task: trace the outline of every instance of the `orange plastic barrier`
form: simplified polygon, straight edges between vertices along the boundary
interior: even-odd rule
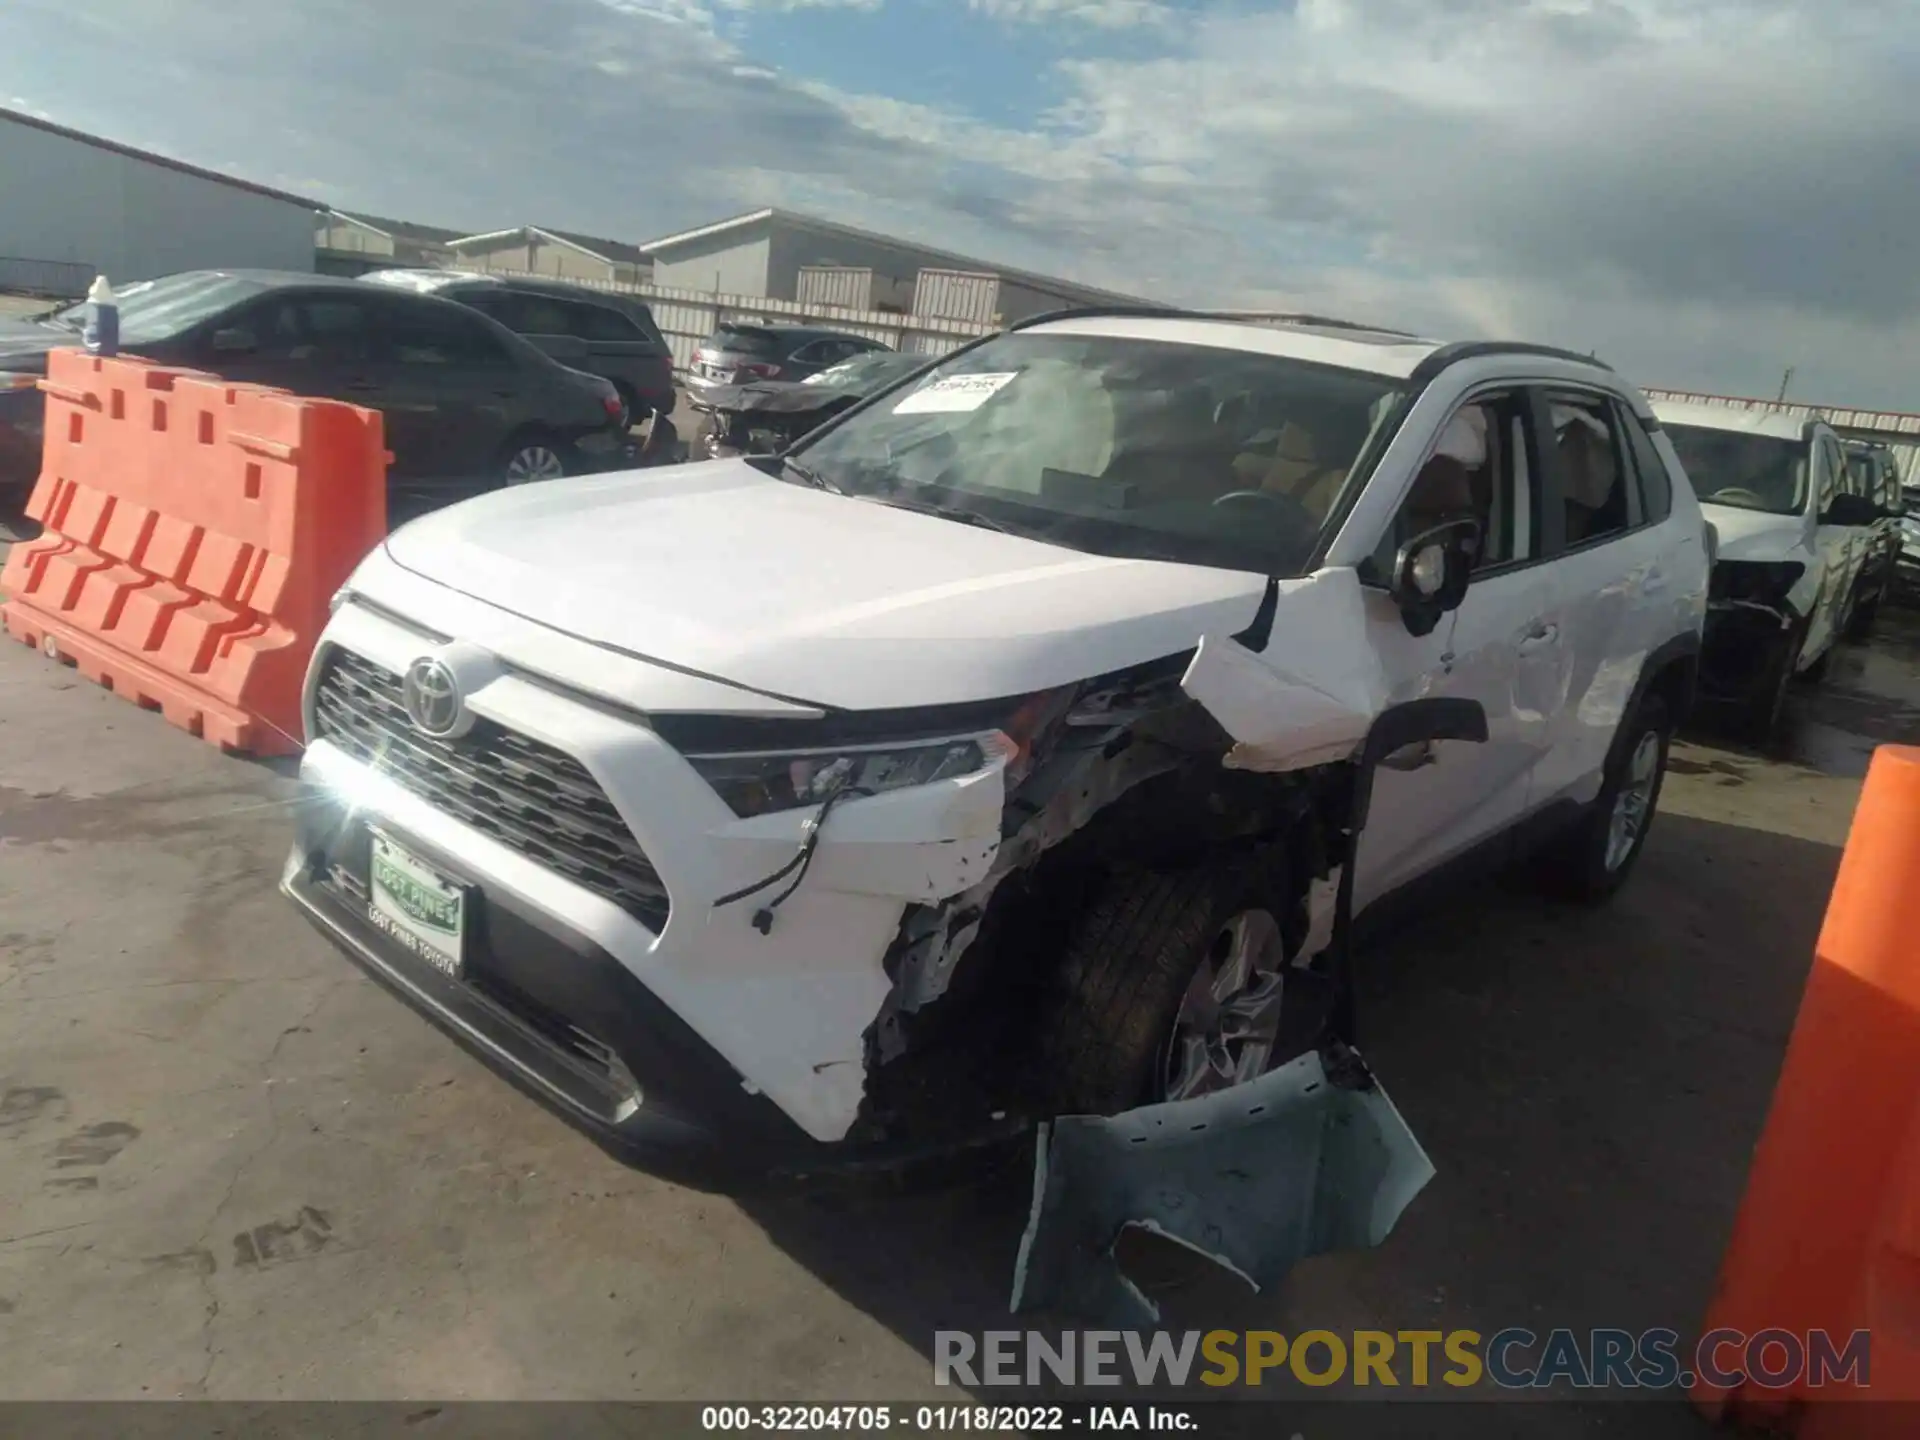
[[[1920,1434],[1920,748],[1881,747],[1873,759],[1834,887],[1803,999],[1707,1320],[1707,1330],[1824,1332],[1837,1350],[1860,1329],[1871,1332],[1867,1385],[1820,1383],[1813,1373],[1771,1390],[1751,1381],[1729,1391],[1700,1381],[1692,1398],[1712,1418],[1785,1425],[1805,1440]]]
[[[78,350],[57,350],[49,359],[42,471],[27,508],[45,534],[14,547],[0,580],[6,631],[223,749],[263,755],[293,754],[300,746],[300,700],[305,670],[333,593],[386,530],[386,451],[378,413],[125,358],[103,359]]]

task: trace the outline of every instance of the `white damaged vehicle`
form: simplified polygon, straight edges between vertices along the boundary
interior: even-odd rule
[[[1788,686],[1798,676],[1816,683],[1823,678],[1832,649],[1852,625],[1859,580],[1883,514],[1876,500],[1855,490],[1842,442],[1826,423],[1762,410],[1663,399],[1654,407],[1718,540],[1701,677],[1701,700],[1733,711],[1750,737],[1763,741],[1777,725]]]
[[[659,1167],[684,1157],[797,1174],[875,1165],[1011,1133],[1049,1116],[1207,1095],[1258,1076],[1309,1045],[1325,1017],[1315,980],[1350,851],[1351,760],[1376,714],[1409,699],[1457,697],[1485,710],[1486,742],[1406,744],[1379,768],[1350,890],[1358,914],[1527,850],[1575,897],[1607,896],[1635,864],[1659,795],[1669,738],[1693,691],[1708,580],[1707,528],[1641,393],[1590,358],[1524,345],[1435,343],[1328,324],[1263,324],[1141,309],[1051,316],[977,342],[832,421],[784,454],[505,490],[408,524],[368,557],[339,597],[307,679],[306,805],[283,888],[339,945],[502,1071],[632,1161]]]

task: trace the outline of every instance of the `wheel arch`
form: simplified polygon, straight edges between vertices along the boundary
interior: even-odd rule
[[[1648,695],[1658,695],[1666,704],[1676,729],[1689,716],[1697,696],[1703,638],[1698,633],[1689,632],[1671,638],[1655,649],[1646,657],[1623,717],[1634,713]]]

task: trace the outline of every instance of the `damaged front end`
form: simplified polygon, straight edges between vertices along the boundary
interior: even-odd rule
[[[1699,679],[1703,699],[1722,704],[1743,706],[1770,694],[1793,664],[1808,619],[1790,597],[1803,578],[1805,567],[1797,562],[1721,561],[1712,570]]]
[[[700,457],[712,459],[778,453],[858,401],[859,396],[815,385],[769,381],[749,384],[716,386],[691,400],[692,407],[705,418]]]
[[[1387,706],[1351,572],[1330,572],[1275,588],[1258,629],[1287,591],[1290,638],[1207,636],[1192,653],[1033,698],[1019,716],[998,849],[978,882],[941,900],[908,905],[883,962],[890,992],[865,1036],[865,1089],[848,1140],[858,1148],[962,1149],[986,1134],[1040,1134],[1033,1217],[1023,1248],[1014,1303],[1140,1314],[1138,1295],[1117,1275],[1111,1252],[1129,1226],[1157,1228],[1267,1285],[1305,1253],[1378,1240],[1433,1172],[1356,1049],[1349,943],[1354,858],[1378,759],[1413,742],[1486,739],[1486,715],[1475,702],[1432,700]],[[1264,1035],[1252,1080],[1236,1071],[1227,1031],[1206,1042],[1221,1047],[1217,1089],[1169,1101],[1168,1070],[1146,1048],[1166,1026],[1165,1001],[1189,986],[1185,975],[1142,979],[1138,1009],[1102,1012],[1123,1064],[1078,1055],[1059,1038],[1087,1018],[1070,993],[1076,959],[1088,953],[1087,916],[1109,921],[1130,893],[1164,891],[1174,875],[1198,901],[1168,921],[1161,971],[1201,961],[1210,892],[1256,895],[1276,934],[1260,978],[1275,993],[1297,989],[1313,1008],[1309,1031]]]

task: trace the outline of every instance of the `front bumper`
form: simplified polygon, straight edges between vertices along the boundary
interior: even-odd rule
[[[368,920],[369,822],[324,788],[312,787],[299,811],[296,843],[282,879],[282,890],[336,946],[497,1072],[568,1120],[625,1163],[690,1180],[724,1182],[759,1172],[820,1165],[830,1148],[809,1139],[765,1097],[748,1093],[739,1075],[599,944],[558,924],[499,885],[481,881],[470,890],[476,918],[462,977],[456,980],[404,950]],[[459,858],[389,824],[389,833],[448,875],[472,880]]]
[[[573,693],[555,689],[497,662],[465,691],[468,708],[485,722],[578,767],[545,809],[511,793],[502,809],[493,800],[540,760],[525,748],[460,753],[456,764],[425,774],[425,743],[396,735],[384,757],[320,723],[312,709],[333,647],[395,677],[437,642],[383,612],[349,602],[332,619],[316,654],[302,778],[308,791],[282,889],[336,944],[523,1089],[548,1103],[622,1159],[658,1171],[709,1170],[717,1177],[869,1171],[956,1147],[859,1124],[867,1097],[867,1035],[892,986],[881,964],[911,900],[966,890],[986,873],[998,841],[1005,761],[974,774],[837,806],[804,881],[766,934],[752,924],[753,905],[715,902],[776,872],[795,855],[809,811],[737,818],[690,765],[650,728]],[[375,826],[468,891],[472,909],[460,979],[449,978],[384,935],[368,918],[369,828]],[[634,899],[595,856],[567,848],[583,814],[567,799],[591,788],[644,855],[666,899]],[[992,1127],[941,1126],[966,1145]]]
[[[1699,679],[1699,698],[1707,704],[1737,706],[1753,703],[1770,694],[1778,681],[1782,667],[1793,665],[1804,623],[1788,606],[1773,607],[1754,602],[1711,601],[1705,621]]]

